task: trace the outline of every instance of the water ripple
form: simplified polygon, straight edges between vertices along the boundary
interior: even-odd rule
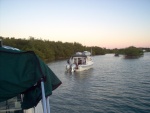
[[[100,56],[96,56],[93,58],[95,62],[93,69],[77,73],[67,73],[63,70],[65,70],[65,65],[66,61],[55,62],[48,64],[49,66],[56,74],[61,80],[63,84],[59,88],[55,90],[50,98],[51,108],[51,112],[56,113],[150,113],[150,53],[145,53],[144,57],[137,59],[130,60],[128,59],[124,59],[123,56],[115,57],[111,54]]]

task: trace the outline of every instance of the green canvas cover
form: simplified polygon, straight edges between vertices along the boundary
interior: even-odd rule
[[[53,90],[57,88],[61,83],[61,82],[48,66],[38,57],[36,56],[34,52],[30,51],[26,52],[16,50],[8,49],[1,47],[0,48],[0,102],[5,101],[18,95],[19,94],[23,94],[23,100],[22,105],[21,105],[23,109],[27,109],[36,106],[41,99],[42,98],[41,85],[40,86],[41,79],[44,79],[44,83],[45,91],[46,96],[47,96],[51,95]]]

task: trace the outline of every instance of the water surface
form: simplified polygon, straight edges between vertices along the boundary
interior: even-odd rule
[[[54,113],[150,113],[150,53],[145,53],[143,57],[136,59],[124,59],[123,56],[118,57],[114,57],[113,53],[101,56],[93,56],[94,63],[94,67],[92,69],[81,72],[69,73],[65,72],[66,60],[49,63],[48,65],[55,73],[59,77],[62,82],[62,85],[54,91],[52,96],[50,96],[51,112]]]

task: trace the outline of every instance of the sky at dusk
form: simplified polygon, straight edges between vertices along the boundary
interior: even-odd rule
[[[150,0],[0,0],[0,36],[5,37],[25,38],[27,39],[31,36],[40,39],[53,41],[72,42],[77,42],[81,44],[87,46],[96,46],[110,48],[122,48],[131,46],[142,47],[150,47]]]

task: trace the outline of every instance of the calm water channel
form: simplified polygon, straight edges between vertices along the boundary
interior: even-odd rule
[[[123,56],[116,57],[112,54],[108,54],[103,56],[93,56],[94,63],[94,67],[91,69],[83,72],[67,73],[65,72],[65,68],[66,60],[49,63],[48,65],[55,73],[59,77],[62,82],[62,85],[54,91],[52,96],[50,96],[50,100],[51,110],[52,113],[150,113],[150,53],[145,53],[144,56],[138,59],[124,59]]]

